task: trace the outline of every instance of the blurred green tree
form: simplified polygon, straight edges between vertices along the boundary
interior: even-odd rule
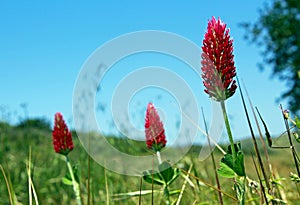
[[[47,131],[51,130],[51,125],[49,121],[47,119],[43,118],[34,118],[32,119],[26,119],[19,122],[16,126],[16,127],[21,128],[35,128],[43,130],[47,130]]]
[[[272,0],[267,3],[265,3],[262,9],[259,10],[259,17],[257,21],[253,23],[242,23],[241,25],[245,28],[246,32],[245,38],[252,43],[256,43],[258,46],[263,47],[263,63],[258,64],[260,68],[264,69],[266,65],[270,65],[273,70],[271,75],[277,77],[281,80],[285,81],[288,88],[282,95],[281,97],[287,99],[288,105],[291,111],[299,113],[300,109],[300,0]]]

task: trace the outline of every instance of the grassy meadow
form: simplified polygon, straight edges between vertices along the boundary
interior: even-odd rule
[[[0,204],[37,204],[36,200],[40,204],[77,204],[72,187],[63,183],[62,178],[68,173],[64,157],[54,152],[52,142],[51,129],[42,126],[38,127],[29,125],[23,126],[12,126],[3,122],[0,125]],[[69,155],[70,161],[78,167],[82,204],[122,204],[126,205],[143,204],[165,204],[162,186],[147,184],[141,177],[125,176],[106,170],[90,158],[73,132],[74,149]],[[201,161],[197,158],[201,147],[194,146],[185,157],[174,166],[181,170],[181,174],[169,187],[171,203],[187,205],[192,204],[219,204],[218,193],[211,158]],[[290,172],[296,173],[295,167],[290,149],[268,149],[269,155],[272,167],[272,177],[263,154],[262,158],[274,189],[278,200],[273,200],[271,204],[299,204],[299,187],[290,178]],[[250,138],[241,142],[245,158],[245,169],[247,173],[246,192],[246,204],[261,204],[261,192],[259,181],[251,155],[253,151],[253,145]],[[107,137],[111,144],[123,151],[129,153],[141,154],[147,152],[144,142],[136,142],[119,138]],[[233,187],[233,179],[219,177],[224,204],[238,204]],[[273,140],[274,144],[280,146],[288,143],[286,135],[277,140]],[[217,166],[222,156],[219,150],[215,149],[214,154]],[[261,154],[263,151],[260,141],[257,140]],[[295,142],[296,150],[300,150],[300,145]],[[172,148],[175,153],[177,148]]]

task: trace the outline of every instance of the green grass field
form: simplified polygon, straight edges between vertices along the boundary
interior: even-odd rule
[[[29,178],[33,181],[34,190],[30,193],[36,193],[39,204],[76,204],[75,198],[72,187],[62,183],[62,178],[67,174],[67,168],[63,156],[55,153],[52,144],[51,130],[31,127],[15,127],[5,123],[0,123],[0,163],[3,169],[0,173],[0,204],[10,204],[10,197],[14,204],[31,204],[35,204],[34,195],[29,193]],[[106,170],[94,161],[90,160],[90,171],[88,171],[88,162],[89,157],[81,145],[75,133],[73,135],[75,149],[68,155],[73,164],[78,166],[79,172],[81,197],[84,204],[152,204],[152,185],[148,184],[139,177],[125,176]],[[175,203],[180,198],[180,204],[186,205],[193,204],[219,204],[217,191],[211,187],[216,187],[211,158],[201,161],[197,158],[201,147],[194,146],[189,153],[175,165],[182,169],[182,174],[175,182],[170,185],[171,201]],[[299,204],[300,198],[295,183],[289,179],[290,172],[296,173],[290,149],[274,150],[268,149],[275,178],[274,183],[279,183],[279,191],[282,199],[289,204]],[[122,151],[139,155],[147,152],[143,141],[139,143],[118,138],[108,137],[109,142]],[[246,173],[249,178],[258,182],[258,178],[251,157],[251,151],[253,147],[251,140],[245,140],[241,142],[244,148]],[[247,185],[246,204],[260,204],[260,189],[251,188]],[[236,197],[233,188],[233,179],[220,178],[221,189],[227,194]],[[165,204],[161,186],[153,185],[153,204]],[[238,204],[235,200],[224,194],[223,195],[224,204]],[[218,165],[222,156],[220,152],[216,149],[214,153]],[[287,143],[284,136],[274,143],[280,145]],[[190,170],[190,176],[183,178],[187,170]],[[296,149],[299,150],[300,145],[298,143]],[[9,190],[6,183],[6,178],[9,185]],[[175,153],[177,148],[172,148]],[[28,168],[30,164],[30,174]]]

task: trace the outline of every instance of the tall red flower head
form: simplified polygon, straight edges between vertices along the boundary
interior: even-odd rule
[[[166,142],[165,131],[163,125],[157,112],[153,104],[149,103],[147,107],[146,115],[145,120],[145,128],[146,142],[147,146],[149,149],[153,149],[155,151],[159,151],[164,147],[165,147],[167,140]]]
[[[55,152],[58,153],[65,155],[67,155],[74,147],[71,133],[68,128],[63,118],[62,114],[58,112],[55,115],[54,127],[52,133],[53,143]]]
[[[214,17],[208,22],[207,31],[204,37],[202,49],[203,52],[201,56],[202,58],[201,65],[202,63],[202,73],[203,83],[206,89],[204,91],[213,99],[217,101],[223,101],[230,97],[234,94],[237,87],[236,81],[232,79],[236,76],[236,69],[234,64],[233,45],[233,41],[230,37],[229,33],[229,29],[226,29],[226,25],[218,17],[218,21]]]

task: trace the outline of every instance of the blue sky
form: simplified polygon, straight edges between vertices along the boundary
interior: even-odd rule
[[[88,57],[100,46],[110,40],[126,33],[144,30],[159,30],[176,33],[188,39],[201,46],[208,20],[213,16],[220,16],[230,29],[230,34],[234,40],[234,49],[235,61],[238,75],[245,82],[253,102],[261,111],[272,133],[279,134],[284,128],[279,109],[279,103],[275,101],[285,89],[285,84],[275,79],[270,80],[270,69],[263,72],[259,71],[257,65],[262,59],[259,53],[260,49],[243,40],[244,30],[237,25],[241,22],[255,22],[258,17],[258,8],[263,7],[263,2],[259,0],[247,1],[166,1],[123,1],[119,0],[79,2],[71,1],[32,1],[0,1],[0,23],[1,27],[0,42],[0,91],[1,97],[0,106],[12,114],[8,119],[12,122],[17,122],[19,117],[24,115],[20,103],[27,103],[29,117],[46,117],[52,121],[54,113],[58,111],[62,112],[70,124],[72,123],[72,105],[73,89],[82,66]],[[234,134],[238,138],[249,135],[239,96],[237,94],[227,101],[228,110]],[[199,98],[208,114],[210,109],[208,97],[203,92],[202,81],[191,82],[194,91],[199,86]],[[155,100],[156,95],[149,94],[149,99],[145,98],[147,90],[136,103],[140,101],[139,113],[143,112],[146,102]],[[132,124],[142,121],[139,125],[135,125],[140,129],[143,125],[143,115],[139,115]],[[109,115],[104,114],[99,121],[101,123],[110,123]],[[115,71],[114,75],[120,80],[123,76]],[[109,101],[101,98],[99,93],[99,100],[109,105]],[[285,101],[280,101],[285,105]]]

